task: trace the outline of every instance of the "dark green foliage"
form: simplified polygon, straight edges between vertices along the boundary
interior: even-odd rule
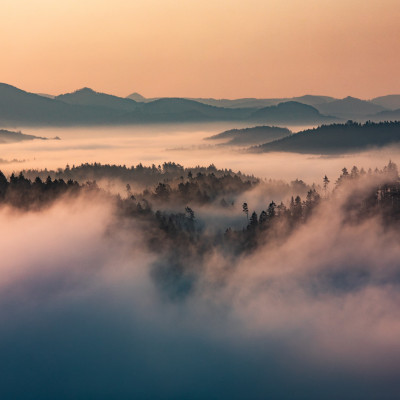
[[[185,168],[181,165],[173,162],[166,162],[160,165],[143,166],[141,163],[135,166],[128,167],[125,165],[115,165],[95,163],[91,164],[87,163],[71,167],[67,165],[65,169],[60,168],[56,171],[52,170],[22,170],[23,174],[30,179],[34,179],[38,176],[45,180],[49,176],[53,178],[71,179],[83,182],[94,180],[99,181],[103,179],[116,180],[131,184],[138,184],[146,186],[151,186],[156,185],[161,182],[165,183],[180,179],[187,176],[189,181],[199,173],[207,175],[213,173],[216,177],[220,177],[229,175],[233,177],[236,176],[255,182],[259,182],[255,177],[242,174],[239,172],[235,173],[230,169],[218,169],[212,164],[207,167],[203,167],[197,166],[193,168]]]
[[[251,252],[260,246],[266,246],[270,243],[283,242],[301,226],[308,223],[317,215],[331,212],[331,204],[345,187],[346,198],[341,201],[337,217],[345,224],[359,223],[368,218],[381,218],[385,227],[396,227],[400,219],[400,184],[397,167],[392,161],[380,171],[366,173],[354,166],[350,172],[344,167],[330,199],[322,199],[315,188],[309,187],[302,199],[299,195],[293,196],[286,206],[284,203],[277,204],[269,199],[265,199],[266,208],[260,211],[250,210],[247,202],[242,204],[242,210],[246,215],[246,224],[235,228],[221,226],[221,231],[213,231],[208,229],[201,215],[192,204],[207,204],[208,208],[210,199],[217,198],[231,191],[244,193],[253,187],[251,182],[246,181],[235,175],[222,175],[218,178],[213,171],[207,174],[199,171],[195,176],[173,187],[161,181],[154,187],[154,191],[148,191],[141,194],[132,194],[131,187],[127,187],[127,197],[113,196],[98,188],[94,181],[81,184],[71,179],[66,181],[62,178],[53,179],[49,176],[44,178],[36,177],[33,181],[25,177],[23,173],[12,174],[9,180],[0,172],[0,202],[21,209],[38,209],[51,204],[58,199],[90,192],[100,196],[109,196],[115,202],[116,224],[135,227],[139,224],[143,226],[143,239],[150,249],[158,254],[163,261],[153,265],[152,276],[169,297],[173,299],[182,299],[194,289],[197,277],[206,263],[206,259],[216,249],[224,255],[228,266],[230,260],[242,254]],[[291,184],[303,189],[304,182],[298,180]],[[164,169],[181,169],[175,165],[167,164]],[[172,211],[172,203],[178,211]],[[73,170],[68,167],[66,171]],[[146,168],[141,166],[139,170]],[[204,214],[204,208],[200,211]]]
[[[40,177],[36,177],[33,182],[25,177],[21,171],[17,177],[13,172],[8,181],[0,170],[0,201],[4,204],[8,204],[14,207],[25,209],[39,209],[44,206],[50,204],[59,198],[64,195],[76,195],[83,191],[94,190],[98,190],[97,186],[95,182],[88,182],[82,185],[75,181],[70,180],[66,182],[62,179],[58,179],[52,180],[49,175],[44,183]]]
[[[249,217],[248,216],[249,212],[248,205],[245,201],[245,203],[243,203],[242,208],[243,211],[246,215],[248,221]]]
[[[269,152],[276,151],[319,154],[330,154],[357,151],[373,147],[380,147],[394,143],[400,142],[400,122],[385,122],[379,123],[367,122],[364,124],[349,121],[345,124],[341,124],[323,125],[317,128],[303,131],[279,140],[254,147],[250,150],[258,152]]]

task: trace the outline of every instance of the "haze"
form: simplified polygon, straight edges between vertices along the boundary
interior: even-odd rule
[[[218,168],[228,168],[265,179],[283,179],[289,181],[299,178],[311,183],[321,184],[324,174],[334,178],[344,166],[351,168],[354,164],[366,169],[384,166],[390,158],[400,165],[400,149],[396,147],[385,147],[381,149],[353,154],[340,154],[328,156],[288,153],[249,154],[243,149],[222,148],[203,139],[209,136],[242,125],[237,123],[219,123],[217,124],[161,124],[120,127],[64,128],[23,128],[23,133],[50,138],[57,136],[62,139],[44,141],[36,140],[2,145],[0,169],[6,174],[30,168],[54,169],[90,162],[96,162],[130,166],[141,163],[146,166],[157,165],[172,161],[182,164],[186,167],[205,166],[213,164]],[[289,127],[295,132],[305,127]]]
[[[349,95],[367,98],[400,91],[400,82],[397,77],[400,66],[400,3],[396,0],[323,0],[290,0],[250,0],[192,1],[162,0],[134,1],[76,0],[55,2],[48,0],[3,0],[0,5],[0,12],[3,17],[0,29],[0,51],[3,56],[0,68],[1,80],[33,92],[57,94],[88,86],[96,90],[123,96],[135,91],[147,96],[180,96],[225,98],[244,97],[288,97],[311,93],[343,97]]]
[[[0,0],[0,222],[0,400],[149,400],[265,400],[377,400],[400,399],[400,173],[400,0],[219,0],[60,0]]]

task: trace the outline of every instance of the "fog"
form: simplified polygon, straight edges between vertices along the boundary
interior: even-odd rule
[[[252,247],[240,251],[240,237],[253,238],[242,208],[243,201],[259,214],[272,200],[288,202],[296,193],[296,186],[264,181],[235,194],[233,206],[221,207],[217,200],[193,207],[197,218],[177,233],[158,227],[151,210],[138,212],[136,202],[124,193],[122,199],[99,190],[80,190],[75,196],[63,194],[35,208],[21,207],[5,202],[0,207],[0,357],[0,394],[2,399],[266,399],[394,399],[399,397],[400,338],[400,253],[398,224],[378,213],[358,213],[376,187],[386,184],[387,175],[383,173],[361,176],[343,183],[334,190],[334,183],[343,167],[382,168],[390,159],[397,161],[399,152],[389,149],[342,157],[323,157],[282,154],[249,154],[224,148],[200,148],[205,137],[230,127],[202,126],[69,129],[28,129],[25,133],[51,137],[60,136],[62,140],[4,145],[2,159],[26,159],[24,163],[2,165],[1,169],[8,173],[26,168],[56,168],[86,162],[150,165],[172,160],[187,166],[215,164],[219,168],[230,168],[265,178],[292,180],[297,178],[322,184],[322,177],[328,173],[331,182],[326,194],[319,188],[321,198],[309,218],[289,228],[286,219],[263,232]],[[184,212],[185,203],[164,204],[157,198],[153,203],[164,212]],[[230,228],[237,229],[238,243],[228,241],[218,233]],[[304,200],[308,187],[300,194]],[[197,231],[190,224],[201,226]]]
[[[159,247],[149,247],[147,240],[154,228],[139,220],[118,216],[115,199],[98,192],[62,198],[40,211],[21,211],[5,205],[0,210],[1,253],[0,294],[0,378],[2,398],[23,399],[154,398],[158,399],[249,398],[322,398],[395,398],[400,392],[397,376],[400,365],[399,270],[399,230],[386,225],[376,216],[348,224],[344,209],[350,198],[362,196],[382,178],[377,177],[345,185],[325,199],[309,221],[297,229],[285,240],[269,240],[250,253],[229,257],[216,246],[207,247],[201,259],[185,255],[184,274],[195,283],[185,296],[170,296],[171,286],[180,283],[169,276],[171,251],[179,261],[181,249],[177,242],[174,249],[163,236],[158,237]],[[237,219],[237,212],[233,210],[218,221],[223,227]],[[251,190],[246,196],[250,204],[258,194]]]
[[[213,146],[204,138],[228,129],[245,127],[239,123],[221,123],[217,124],[203,124],[153,125],[113,127],[69,128],[22,128],[23,133],[51,138],[56,136],[60,137],[61,141],[28,141],[12,144],[1,145],[3,162],[0,167],[6,173],[29,168],[42,168],[55,169],[69,165],[94,162],[133,165],[140,163],[144,165],[158,165],[168,161],[173,161],[188,167],[213,164],[218,168],[228,168],[248,174],[253,174],[261,178],[284,179],[289,181],[299,178],[309,183],[319,182],[324,175],[334,176],[346,165],[349,169],[354,165],[368,169],[382,166],[391,158],[395,163],[400,161],[400,149],[383,148],[379,150],[360,153],[325,157],[310,155],[285,153],[247,154],[242,149]],[[294,132],[310,127],[288,127]]]

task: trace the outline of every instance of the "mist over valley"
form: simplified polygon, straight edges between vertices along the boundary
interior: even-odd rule
[[[398,75],[400,64],[400,4],[398,0],[336,1],[129,1],[4,1],[0,2],[1,25],[0,110],[0,400],[398,400],[400,396],[400,82]]]

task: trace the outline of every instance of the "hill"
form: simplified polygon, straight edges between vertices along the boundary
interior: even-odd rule
[[[61,95],[55,97],[55,99],[61,101],[65,103],[70,104],[85,106],[91,106],[102,107],[114,110],[118,110],[122,112],[129,112],[135,110],[138,106],[137,102],[131,99],[117,97],[117,96],[96,92],[89,88],[83,88],[74,92]]]
[[[400,109],[400,95],[386,95],[388,96],[383,96],[372,99],[371,102],[375,104],[385,108],[389,110],[395,110]]]
[[[313,124],[325,121],[333,121],[335,118],[320,114],[320,112],[314,107],[297,102],[291,101],[282,103],[275,106],[266,107],[253,112],[249,118],[251,120],[277,124]]]
[[[132,100],[95,92],[90,89],[85,88],[72,93],[59,96],[53,99],[27,92],[7,84],[0,84],[0,124],[4,126],[29,125],[71,126],[78,125],[107,125],[139,123],[184,122],[203,122],[233,120],[240,120],[246,118],[255,109],[227,109],[210,106],[186,99],[172,98],[165,98],[145,103],[139,103]]]
[[[0,129],[0,144],[3,144],[12,143],[24,141],[37,139],[40,140],[48,140],[47,138],[24,134],[20,132],[11,131],[2,129],[1,131]]]
[[[246,99],[226,100],[173,98],[147,99],[136,93],[129,95],[139,101],[101,93],[85,88],[53,98],[24,91],[10,85],[0,83],[0,126],[17,126],[42,125],[53,126],[96,125],[110,125],[144,123],[193,122],[238,121],[256,122],[269,125],[274,124],[288,125],[290,124],[305,125],[334,122],[336,117],[350,119],[371,119],[375,120],[398,119],[398,111],[393,114],[384,114],[389,111],[378,104],[349,97],[341,100],[335,100],[330,97],[309,95],[293,98],[299,100],[279,102],[283,99]],[[385,96],[395,105],[396,97]]]
[[[305,95],[300,97],[288,98],[250,98],[228,99],[202,98],[183,98],[185,99],[195,101],[200,103],[217,107],[228,108],[262,108],[278,104],[284,102],[295,101],[304,104],[314,106],[336,100],[335,98],[327,96]],[[125,98],[130,99],[140,102],[151,102],[162,98],[146,98],[138,93],[133,93]]]
[[[114,121],[116,117],[120,114],[118,111],[109,109],[71,104],[24,91],[8,84],[0,83],[0,124],[4,126],[27,125],[66,125],[89,124],[96,124]]]
[[[366,117],[384,110],[382,106],[372,103],[368,101],[362,100],[350,96],[343,99],[330,102],[323,104],[317,105],[316,108],[322,113],[345,119],[354,119]]]
[[[292,98],[291,101],[295,101],[304,104],[309,105],[315,107],[321,104],[326,104],[334,101],[338,99],[328,96],[327,96],[305,95],[304,96],[296,97]]]
[[[211,105],[216,107],[233,108],[231,109],[242,108],[260,108],[276,104],[280,102],[280,99],[261,99],[253,98],[231,99],[224,99],[202,98],[191,98],[189,99],[203,104]]]
[[[224,145],[246,146],[270,142],[287,136],[291,134],[290,130],[286,128],[275,127],[265,126],[259,126],[255,127],[242,129],[234,129],[230,130],[205,138],[205,140],[225,140]]]
[[[383,111],[373,115],[368,118],[374,121],[399,121],[400,119],[400,109],[396,109],[398,110],[389,110]]]
[[[129,99],[133,100],[137,102],[146,102],[147,99],[143,96],[138,93],[135,92],[127,96],[126,99]]]
[[[261,152],[289,152],[319,154],[327,154],[342,153],[362,150],[373,147],[382,147],[389,144],[400,142],[400,122],[372,123],[359,124],[354,122],[349,122],[345,124],[338,124],[326,125],[313,129],[306,130],[279,140],[251,148],[250,151]]]
[[[254,110],[242,109],[235,109],[235,110],[212,106],[204,104],[191,100],[179,98],[164,98],[143,104],[133,112],[124,115],[120,120],[126,123],[143,122],[196,122],[234,120],[240,120],[247,117]]]
[[[192,100],[206,104],[213,105],[218,107],[233,108],[262,108],[280,104],[284,102],[296,101],[296,102],[313,106],[336,100],[334,98],[326,96],[305,95],[305,96],[290,98],[271,98],[267,99],[251,98],[231,99],[195,98],[191,98]]]

